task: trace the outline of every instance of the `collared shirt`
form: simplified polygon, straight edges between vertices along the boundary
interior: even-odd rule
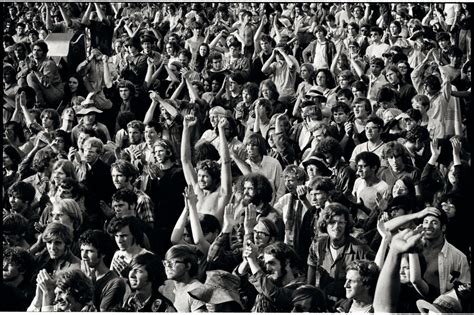
[[[372,104],[376,104],[379,91],[383,88],[381,87],[383,87],[388,84],[388,82],[383,74],[381,74],[377,77],[376,77],[371,73],[369,76],[369,78],[368,97]]]
[[[137,195],[137,204],[136,208],[137,212],[137,217],[141,219],[143,222],[148,223],[153,223],[154,221],[154,205],[151,199],[147,194],[140,190],[134,187],[134,191]]]
[[[438,267],[440,286],[440,295],[450,290],[455,286],[450,282],[451,278],[450,272],[455,271],[460,272],[459,281],[463,283],[470,283],[471,281],[470,269],[468,261],[466,256],[462,252],[445,240],[444,244],[441,250],[438,254]]]

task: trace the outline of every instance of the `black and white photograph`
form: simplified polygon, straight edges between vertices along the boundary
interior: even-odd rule
[[[472,313],[471,273],[472,259],[470,195],[473,189],[472,151],[474,112],[471,102],[471,26],[473,3],[402,2],[27,2],[1,2],[3,35],[3,139],[2,232],[3,276],[0,307],[2,312],[55,312],[380,313]]]

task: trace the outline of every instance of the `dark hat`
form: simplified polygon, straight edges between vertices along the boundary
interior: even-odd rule
[[[328,177],[332,175],[332,173],[331,171],[323,160],[317,157],[314,157],[314,156],[302,162],[303,167],[305,168],[309,165],[315,165],[319,171],[320,171],[322,176]]]
[[[424,36],[425,34],[423,30],[424,29],[418,29],[420,30],[416,30],[409,39],[413,41],[417,40],[419,38]]]
[[[326,96],[323,95],[323,93],[322,89],[318,86],[314,86],[310,88],[310,90],[306,93],[305,97],[316,97],[321,103],[325,103],[327,100]]]

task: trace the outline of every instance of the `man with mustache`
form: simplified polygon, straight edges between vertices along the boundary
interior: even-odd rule
[[[329,309],[332,310],[335,303],[340,300],[346,298],[346,294],[344,286],[346,279],[346,267],[355,260],[366,259],[373,260],[375,256],[371,249],[365,244],[354,238],[350,234],[353,224],[349,211],[346,207],[338,203],[332,203],[327,205],[321,215],[319,226],[322,233],[327,233],[327,235],[322,235],[318,238],[313,240],[310,248],[307,262],[308,266],[307,283],[320,288],[326,292],[328,300],[327,300]]]

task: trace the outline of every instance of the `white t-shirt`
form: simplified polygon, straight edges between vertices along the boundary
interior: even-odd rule
[[[386,182],[382,180],[378,183],[372,186],[368,186],[365,180],[361,178],[357,178],[354,184],[352,195],[356,198],[358,204],[362,199],[365,206],[370,209],[374,210],[376,206],[376,196],[378,192],[383,195],[390,190],[389,186]],[[359,219],[363,219],[367,218],[367,214],[359,210],[357,216]]]

